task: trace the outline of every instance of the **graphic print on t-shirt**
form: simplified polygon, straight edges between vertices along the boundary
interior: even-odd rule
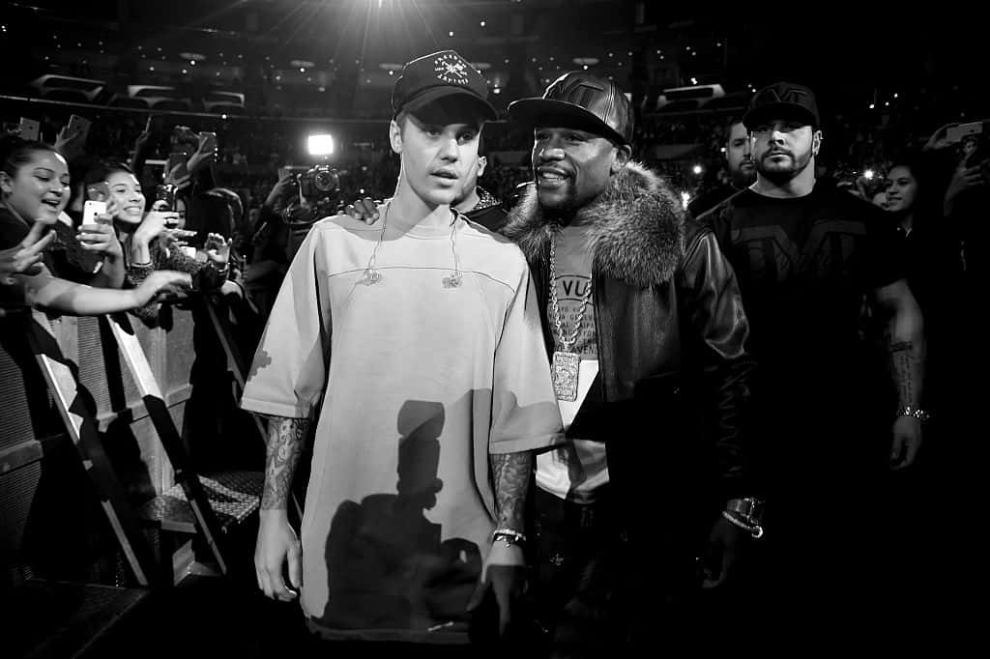
[[[804,275],[819,279],[831,276],[849,276],[850,261],[858,241],[866,233],[862,223],[837,220],[819,220],[813,225],[809,234],[803,241],[796,241],[781,225],[748,226],[733,231],[733,244],[744,246],[750,265],[748,275],[755,281],[767,281],[782,282]]]
[[[574,226],[561,229],[555,239],[555,278],[553,282],[556,292],[560,314],[561,332],[557,330],[552,302],[548,300],[547,313],[555,340],[555,350],[565,350],[560,342],[561,336],[568,338],[574,334],[583,298],[591,285],[592,257],[586,243],[586,227]],[[585,308],[575,343],[568,347],[567,351],[581,353],[582,359],[595,358],[597,354],[595,339],[595,324],[592,289],[592,295]]]

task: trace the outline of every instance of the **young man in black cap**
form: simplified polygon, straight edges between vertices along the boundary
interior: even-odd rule
[[[900,255],[901,246],[893,226],[877,208],[843,192],[815,184],[815,163],[822,141],[821,123],[814,92],[802,85],[779,81],[757,92],[743,121],[752,135],[757,181],[700,219],[712,227],[737,274],[752,327],[753,351],[761,366],[754,392],[754,438],[759,440],[767,490],[767,522],[774,530],[765,544],[767,568],[754,589],[779,616],[789,618],[788,624],[827,624],[836,632],[860,614],[879,619],[884,611],[871,610],[870,589],[878,584],[883,562],[876,552],[880,519],[875,504],[887,470],[909,467],[919,450],[925,413],[919,406],[924,346],[920,311],[905,282]],[[885,316],[893,387],[870,332],[863,300],[870,300],[874,315]],[[763,629],[782,622],[768,612]]]
[[[746,349],[748,325],[734,276],[711,233],[686,218],[674,194],[660,177],[630,159],[634,111],[615,83],[584,72],[571,72],[555,80],[540,98],[518,100],[508,107],[512,119],[535,130],[532,157],[534,180],[504,231],[524,249],[534,277],[555,388],[569,441],[537,458],[534,519],[541,620],[553,632],[555,651],[562,656],[601,656],[629,638],[639,648],[683,630],[675,620],[687,616],[683,603],[702,582],[695,559],[708,548],[707,586],[719,585],[726,576],[743,536],[762,533],[746,476],[740,427],[752,364]]]
[[[255,561],[260,588],[270,597],[289,602],[299,595],[310,628],[325,638],[455,644],[467,641],[468,607],[487,597],[502,629],[508,625],[514,580],[523,564],[524,504],[534,451],[556,443],[561,429],[526,261],[515,244],[468,224],[452,207],[478,159],[478,142],[483,122],[494,117],[484,78],[455,51],[442,51],[407,63],[394,89],[389,141],[402,162],[395,196],[380,209],[381,220],[371,226],[343,215],[316,222],[294,258],[275,304],[243,395],[243,408],[270,415],[267,471]],[[288,492],[312,414],[319,415],[300,543],[285,514]],[[290,588],[282,574],[287,560]]]

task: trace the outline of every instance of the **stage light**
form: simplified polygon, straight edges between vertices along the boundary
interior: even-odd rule
[[[690,193],[686,192],[681,192],[682,205],[684,209],[688,208],[691,197]]]
[[[692,168],[692,172],[696,175],[701,175],[703,171],[703,167],[699,164],[695,164]]]
[[[312,134],[307,137],[307,149],[310,155],[320,157],[327,157],[333,154],[335,149],[334,138],[329,134],[325,133],[323,134]]]
[[[868,169],[864,171],[863,175],[866,180],[872,180],[874,177],[874,172],[872,169]]]

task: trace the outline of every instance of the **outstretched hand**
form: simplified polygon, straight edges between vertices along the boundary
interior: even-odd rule
[[[35,222],[28,233],[19,245],[0,251],[0,277],[3,284],[10,285],[15,283],[12,274],[36,275],[42,270],[41,262],[44,251],[55,237],[54,231],[50,231],[46,224],[39,222]]]
[[[226,265],[229,259],[230,250],[232,243],[232,239],[225,239],[222,235],[215,233],[209,233],[204,243],[204,250],[211,261],[222,268]]]
[[[57,134],[54,147],[57,152],[70,160],[76,156],[83,148],[82,139],[81,141],[82,133],[79,129],[74,129],[70,132],[67,124],[61,128]]]

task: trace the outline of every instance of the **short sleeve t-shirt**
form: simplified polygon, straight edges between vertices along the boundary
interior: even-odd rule
[[[879,209],[839,190],[818,185],[811,194],[798,198],[770,198],[747,189],[718,206],[701,219],[711,225],[737,276],[752,331],[752,347],[762,366],[792,375],[813,374],[818,377],[856,366],[867,344],[865,304],[874,290],[904,278],[903,241]]]
[[[301,603],[312,628],[327,638],[431,642],[466,640],[466,607],[480,577],[495,522],[488,455],[547,448],[559,441],[561,428],[529,268],[519,247],[459,218],[448,227],[399,228],[399,217],[385,218],[371,227],[342,215],[315,223],[290,266],[262,339],[242,399],[243,408],[265,414],[299,418],[318,417],[301,537],[303,572]],[[368,279],[372,263],[379,278]]]
[[[598,362],[593,297],[589,297],[582,315],[582,301],[592,285],[592,256],[587,244],[588,226],[570,226],[560,229],[555,238],[555,263],[556,277],[553,282],[556,289],[561,329],[565,337],[570,338],[577,329],[576,342],[568,349],[581,355],[578,398],[575,402],[558,401],[566,429],[584,400],[597,372]],[[536,482],[540,488],[561,498],[586,503],[593,501],[599,488],[609,481],[604,443],[571,436],[568,432],[568,441],[555,449],[537,456]],[[551,331],[555,338],[555,349],[561,349],[552,301],[548,301],[547,310]]]

